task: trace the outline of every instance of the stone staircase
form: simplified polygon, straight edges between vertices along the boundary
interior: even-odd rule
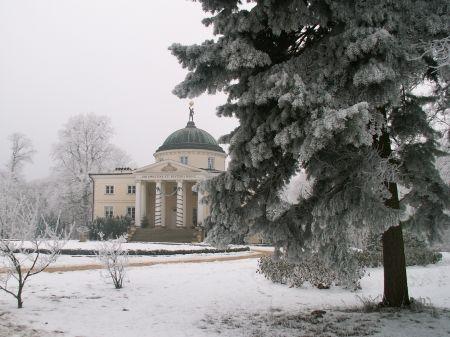
[[[184,243],[201,242],[203,238],[201,231],[193,229],[185,228],[142,228],[138,227],[128,233],[128,242],[169,242]]]

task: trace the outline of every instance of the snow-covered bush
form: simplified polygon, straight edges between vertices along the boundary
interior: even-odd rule
[[[23,292],[25,285],[29,278],[45,270],[51,263],[55,262],[59,255],[61,250],[70,236],[73,226],[66,231],[59,231],[59,221],[51,225],[40,218],[41,211],[38,202],[29,200],[23,197],[18,198],[14,198],[4,203],[7,207],[0,209],[0,222],[1,226],[0,237],[0,289],[14,297],[17,301],[18,308],[23,308]]]
[[[258,261],[258,267],[257,272],[263,275],[272,282],[285,284],[291,287],[300,287],[307,282],[315,287],[322,289],[326,289],[333,285],[340,285],[356,289],[359,288],[359,281],[363,274],[362,268],[357,268],[357,270],[350,268],[351,272],[343,273],[338,273],[334,268],[330,268],[319,255],[315,254],[305,257],[300,263],[292,263],[285,258],[275,259],[269,256],[263,257]]]
[[[111,278],[116,289],[120,289],[123,287],[123,283],[126,273],[126,267],[128,264],[128,253],[126,249],[124,249],[123,245],[126,241],[126,237],[127,236],[123,235],[115,239],[109,240],[102,240],[100,243],[98,251],[97,256],[99,260],[104,266],[107,272],[107,276]],[[100,234],[101,239],[104,237]]]
[[[129,227],[131,226],[132,220],[130,217],[124,217],[120,217],[102,218],[97,218],[89,224],[88,223],[89,237],[90,240],[102,240],[101,234],[106,239],[114,239],[126,234]]]
[[[425,240],[419,236],[405,229],[403,233],[405,249],[406,266],[423,265],[438,263],[442,258],[442,254],[432,251],[428,246]],[[368,236],[366,246],[363,251],[357,252],[358,257],[362,264],[367,267],[377,267],[382,266],[382,254],[381,235],[373,233]]]

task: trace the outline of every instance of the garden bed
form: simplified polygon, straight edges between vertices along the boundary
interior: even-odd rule
[[[159,256],[176,255],[199,254],[217,254],[228,253],[245,252],[251,249],[248,247],[233,247],[235,248],[223,249],[206,248],[198,249],[181,249],[177,250],[161,249],[150,250],[144,249],[128,249],[127,251],[129,256]],[[97,255],[99,249],[92,248],[88,249],[76,248],[65,248],[60,251],[60,255],[70,255],[74,256],[78,255],[83,256],[92,256]],[[51,252],[49,250],[44,248],[37,251],[42,254],[48,254]],[[30,248],[24,250],[28,253],[32,253],[37,252]]]

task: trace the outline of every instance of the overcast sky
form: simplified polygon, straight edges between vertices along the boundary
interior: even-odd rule
[[[0,165],[4,166],[8,155],[8,135],[14,132],[24,133],[31,139],[37,151],[33,164],[26,167],[25,174],[30,179],[46,177],[50,172],[51,161],[49,156],[52,144],[57,140],[57,134],[69,117],[76,114],[92,112],[110,117],[115,131],[113,143],[126,151],[139,166],[153,162],[153,153],[170,133],[185,126],[188,116],[187,100],[180,100],[171,93],[173,87],[183,79],[186,73],[166,48],[175,41],[186,44],[199,43],[212,37],[211,29],[203,26],[200,21],[205,15],[198,3],[184,0],[0,0]],[[225,100],[223,95],[211,96],[205,95],[195,100],[195,121],[198,127],[206,130],[217,138],[237,126],[236,120],[216,117],[214,108]]]

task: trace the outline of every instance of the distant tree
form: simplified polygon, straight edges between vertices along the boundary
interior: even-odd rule
[[[10,142],[10,156],[6,166],[7,168],[7,172],[14,180],[18,179],[22,172],[21,171],[24,165],[32,162],[32,158],[36,151],[34,149],[31,141],[28,137],[23,134],[19,133],[12,133],[8,138]]]
[[[221,141],[229,143],[230,161],[227,171],[207,183],[212,214],[206,222],[209,227],[208,238],[217,243],[225,243],[247,231],[264,232],[276,245],[287,246],[289,259],[301,261],[306,251],[319,252],[329,261],[329,268],[347,269],[349,265],[349,232],[369,227],[382,235],[384,264],[384,305],[401,306],[409,303],[401,220],[406,206],[414,207],[407,224],[427,232],[430,238],[438,237],[441,228],[449,225],[449,218],[445,211],[450,201],[449,190],[438,174],[434,164],[436,156],[441,155],[436,142],[438,135],[430,124],[431,111],[424,107],[438,98],[435,90],[429,97],[414,95],[414,89],[426,80],[448,98],[448,87],[442,71],[436,71],[437,60],[434,53],[412,60],[411,53],[420,43],[428,44],[448,37],[450,20],[447,0],[355,1],[292,0],[288,1],[252,1],[252,8],[244,8],[239,0],[200,0],[204,11],[211,15],[202,22],[213,27],[216,38],[198,45],[184,46],[177,44],[171,45],[171,51],[189,71],[184,81],[175,88],[174,93],[182,98],[223,91],[228,94],[227,103],[217,108],[218,116],[236,116],[240,125]],[[269,216],[274,206],[280,205],[279,192],[299,169],[304,169],[311,184],[308,194],[278,217]],[[406,187],[406,196],[400,200],[398,185]]]
[[[72,218],[78,225],[85,225],[91,220],[91,199],[92,191],[89,173],[104,172],[112,171],[116,167],[130,166],[130,158],[127,154],[112,144],[113,129],[109,118],[105,116],[98,116],[91,113],[77,115],[71,118],[59,132],[58,141],[53,147],[52,156],[55,161],[55,170],[57,174],[59,195],[63,204],[61,206]]]

